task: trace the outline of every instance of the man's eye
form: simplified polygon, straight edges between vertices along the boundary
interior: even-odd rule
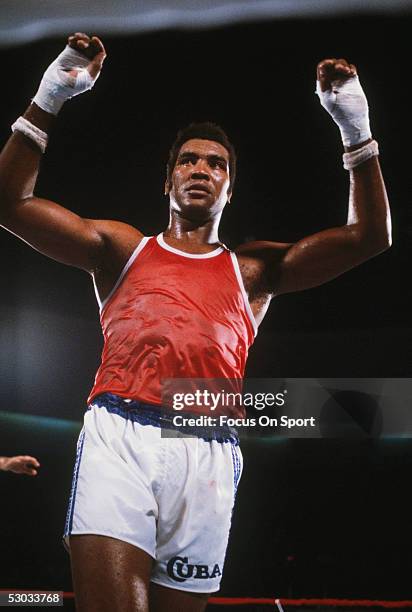
[[[222,160],[211,160],[210,165],[215,168],[216,167],[218,167],[222,169],[222,170],[226,170],[226,163]]]

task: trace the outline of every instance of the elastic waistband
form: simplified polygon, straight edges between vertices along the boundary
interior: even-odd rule
[[[111,393],[104,393],[95,397],[88,408],[95,407],[104,407],[109,412],[138,423],[144,426],[151,425],[165,430],[179,432],[189,437],[197,437],[209,442],[214,440],[221,443],[230,443],[234,445],[239,445],[239,439],[237,431],[232,427],[225,425],[186,425],[175,424],[174,420],[178,415],[187,419],[199,419],[199,415],[183,412],[177,413],[163,407],[142,402],[138,400],[124,398]],[[173,437],[173,435],[169,435],[166,437]]]

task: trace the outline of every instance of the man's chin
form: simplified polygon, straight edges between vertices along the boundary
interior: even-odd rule
[[[196,220],[207,219],[215,215],[217,211],[216,212],[215,208],[207,198],[203,197],[204,198],[193,198],[177,205],[173,208],[179,215],[187,219],[192,220]]]

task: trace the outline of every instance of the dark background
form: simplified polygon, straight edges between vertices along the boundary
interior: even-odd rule
[[[271,22],[194,32],[174,31],[122,38],[105,37],[108,58],[93,91],[67,103],[59,117],[42,167],[37,192],[87,217],[120,219],[135,225],[146,234],[159,233],[167,224],[167,201],[162,194],[168,149],[178,128],[194,120],[212,120],[224,126],[238,150],[238,175],[233,198],[224,215],[221,237],[231,247],[252,238],[292,241],[318,230],[345,222],[348,193],[348,174],[342,169],[340,133],[314,94],[316,64],[325,57],[344,57],[356,64],[369,101],[372,131],[381,148],[381,162],[393,211],[394,243],[392,249],[323,287],[275,299],[250,354],[248,375],[258,377],[410,377],[411,332],[410,315],[412,301],[409,267],[411,252],[412,215],[410,204],[410,37],[412,18],[407,15]],[[408,440],[299,440],[245,444],[246,467],[239,493],[222,595],[256,595],[412,598],[409,573],[412,538],[408,497],[412,446]],[[46,259],[6,232],[1,233],[0,368],[0,454],[34,453],[43,463],[39,477],[32,480],[1,473],[2,543],[0,586],[71,589],[68,559],[59,544],[78,430],[102,346],[93,287],[86,274]],[[47,65],[63,47],[60,38],[0,52],[2,78],[0,137],[5,142],[12,122],[24,111]],[[20,413],[78,422],[20,418]]]

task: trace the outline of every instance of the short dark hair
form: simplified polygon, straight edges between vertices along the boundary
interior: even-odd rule
[[[192,123],[179,131],[170,150],[167,165],[167,182],[170,185],[172,175],[180,149],[184,143],[191,139],[202,139],[214,141],[219,143],[226,148],[229,154],[229,173],[230,179],[229,192],[232,193],[236,174],[236,152],[225,131],[217,124],[210,122],[203,122],[201,123]]]

